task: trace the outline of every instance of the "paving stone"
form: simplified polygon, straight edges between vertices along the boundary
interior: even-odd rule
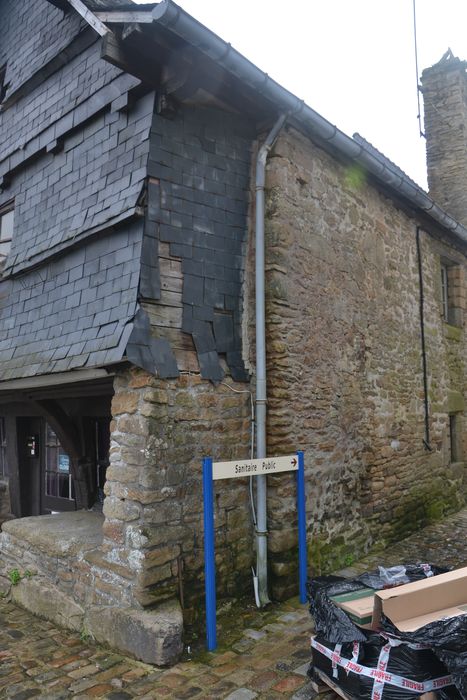
[[[279,671],[288,672],[292,670],[293,666],[294,665],[290,662],[280,661],[276,663],[275,668],[275,669]]]
[[[273,671],[265,671],[261,673],[254,676],[249,684],[256,690],[266,690],[270,688],[278,679],[278,675]]]
[[[299,621],[302,617],[301,613],[295,612],[289,612],[278,617],[278,621],[281,622],[285,623],[290,622],[295,622]]]
[[[305,685],[292,695],[291,700],[311,700],[316,697],[318,697],[318,695],[313,688],[310,682],[307,682]],[[320,700],[324,700],[324,695],[319,695]],[[332,697],[338,698],[336,694],[332,693]]]
[[[41,691],[38,689],[26,689],[28,690],[21,691],[13,695],[10,695],[10,700],[26,700],[29,698],[35,697],[41,694]]]
[[[314,695],[306,676],[310,658],[309,639],[312,627],[307,607],[301,606],[296,598],[261,611],[250,608],[219,625],[219,639],[222,646],[222,652],[206,654],[203,648],[194,649],[190,658],[170,669],[157,669],[80,640],[77,634],[60,630],[16,607],[4,599],[0,599],[0,698],[43,697],[49,700],[103,698],[114,700],[172,698],[176,700],[224,700],[228,698],[258,697],[267,700],[286,698],[294,700],[310,700]],[[388,566],[402,561],[421,560],[444,563],[448,557],[450,564],[457,567],[467,565],[466,511],[432,526],[384,551],[353,564],[352,568],[361,573],[380,564]],[[334,693],[327,693],[326,697],[336,699]],[[12,630],[23,634],[11,636]]]
[[[263,638],[266,636],[266,632],[259,630],[250,629],[246,629],[243,634],[247,637],[248,637],[254,640],[258,640]]]
[[[293,668],[293,673],[304,676],[306,677],[310,664],[311,658],[309,661],[294,669]]]
[[[233,644],[232,645],[232,649],[240,654],[241,654],[251,649],[254,643],[254,641],[250,639],[243,639]]]
[[[177,700],[187,700],[191,698],[199,697],[199,696],[203,691],[201,687],[195,686],[191,686],[181,691],[177,691]]]
[[[248,684],[250,680],[254,677],[255,673],[254,671],[246,669],[242,669],[234,672],[226,678],[227,680],[232,682],[240,686]]]
[[[273,690],[282,693],[289,693],[296,690],[303,685],[303,679],[291,676],[282,679],[277,683],[273,686]]]
[[[87,693],[89,697],[101,697],[110,691],[112,691],[112,686],[109,684],[98,684],[88,688]]]
[[[254,692],[246,688],[240,688],[226,696],[225,700],[252,700],[259,696]]]

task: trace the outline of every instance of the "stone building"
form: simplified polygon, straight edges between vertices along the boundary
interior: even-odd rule
[[[251,407],[255,392],[254,271],[254,175],[257,150],[282,113],[286,119],[270,154],[266,171],[266,326],[268,381],[268,454],[305,450],[309,552],[313,570],[325,572],[461,506],[464,501],[465,285],[466,231],[463,126],[467,117],[465,65],[450,55],[424,74],[430,184],[437,203],[359,135],[350,139],[170,1],[135,7],[124,0],[0,0],[0,477],[0,517],[5,520],[0,538],[0,579],[7,590],[8,572],[18,568],[22,581],[9,590],[14,599],[43,616],[154,663],[169,664],[180,654],[183,623],[197,623],[203,591],[201,460],[205,454],[224,460],[248,457],[251,449]],[[215,496],[217,584],[220,596],[250,591],[254,546],[247,478],[222,483]],[[295,487],[292,475],[277,475],[268,482],[268,541],[272,596],[283,597],[297,590]],[[449,131],[437,119],[441,106],[457,117]]]

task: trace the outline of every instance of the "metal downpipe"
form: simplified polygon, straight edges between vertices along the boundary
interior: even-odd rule
[[[266,457],[266,405],[267,401],[266,386],[266,353],[265,330],[265,244],[264,235],[265,201],[264,193],[265,183],[265,168],[268,154],[288,116],[283,113],[277,121],[259,150],[256,163],[256,222],[255,257],[256,261],[255,282],[256,310],[256,427],[257,431],[256,452],[257,459]],[[267,559],[267,476],[261,475],[256,478],[257,494],[256,492],[257,506],[256,513],[257,517],[256,532],[257,565],[256,574],[258,581],[258,595],[261,608],[270,602],[268,594]]]

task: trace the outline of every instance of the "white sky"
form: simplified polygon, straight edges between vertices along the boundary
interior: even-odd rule
[[[419,137],[414,44],[412,0],[250,0],[177,0],[180,6],[222,37],[253,62],[347,134],[358,132],[393,161],[422,186],[426,187],[425,162],[425,141]],[[417,0],[417,30],[419,71],[437,62],[449,46],[460,59],[467,59],[467,0]]]

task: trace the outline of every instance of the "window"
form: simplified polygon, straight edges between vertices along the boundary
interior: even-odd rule
[[[6,476],[7,472],[6,463],[6,446],[5,425],[5,421],[3,417],[0,417],[0,476]]]
[[[448,322],[449,318],[449,312],[448,289],[448,269],[447,265],[441,264],[441,279],[442,301],[442,314],[444,321]]]
[[[7,256],[10,250],[13,233],[14,215],[14,210],[13,205],[10,201],[10,203],[1,208],[0,209],[0,267],[1,267]]]
[[[460,426],[461,416],[460,414],[449,414],[449,436],[450,458],[451,463],[461,462],[463,460],[461,438],[461,430]]]
[[[61,446],[57,436],[50,426],[46,424],[46,457],[45,480],[45,495],[55,497],[74,500],[74,490],[72,477],[70,467],[70,459]]]
[[[464,267],[451,261],[442,259],[440,268],[441,278],[441,314],[444,321],[452,325],[459,326],[463,326],[464,302]]]

